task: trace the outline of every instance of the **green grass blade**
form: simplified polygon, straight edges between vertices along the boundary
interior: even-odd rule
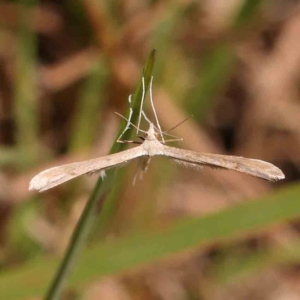
[[[200,67],[198,73],[199,83],[196,88],[192,90],[190,94],[191,103],[189,110],[192,112],[196,119],[201,121],[207,115],[209,110],[214,104],[214,100],[220,93],[225,86],[232,73],[233,68],[236,61],[235,52],[230,43],[224,43],[218,46],[205,56],[202,60],[203,62]],[[237,34],[239,32],[243,32],[243,29],[253,21],[257,15],[257,13],[264,1],[262,0],[244,0],[236,16],[231,23],[233,34]]]
[[[97,235],[102,235],[107,229],[112,219],[115,214],[118,204],[118,196],[120,186],[112,184],[115,182],[121,182],[124,175],[124,170],[111,170],[110,173],[114,173],[109,175],[107,179],[103,182],[104,188],[103,193],[108,190],[108,187],[113,187],[108,197],[107,201],[105,201],[102,208],[101,215],[97,222]],[[133,108],[132,123],[136,124],[138,116],[140,102],[142,95],[142,79],[140,79],[138,86],[135,92],[132,97]],[[143,72],[143,74],[145,81],[145,90],[148,91],[149,85],[151,78],[154,66],[155,60],[155,49],[151,53],[146,66]],[[113,147],[113,152],[116,152],[120,151],[120,143],[115,143]],[[130,140],[130,136],[131,132],[127,130],[127,133],[123,136],[124,140]],[[117,135],[119,136],[124,128],[123,126]]]
[[[217,213],[204,217],[192,217],[179,220],[167,228],[138,233],[118,239],[99,243],[92,248],[85,250],[79,262],[77,272],[72,276],[71,287],[80,287],[98,277],[111,275],[149,264],[158,259],[167,258],[174,254],[195,249],[200,249],[215,243],[224,244],[231,242],[235,239],[240,239],[283,223],[300,217],[299,185],[295,185],[263,198],[258,201],[246,202]],[[11,270],[0,275],[0,293],[4,299],[22,299],[41,295],[54,269],[56,263],[54,259],[45,258],[29,263],[17,271]],[[290,261],[300,261],[300,247],[294,247],[292,255],[277,255],[276,263],[286,263]]]
[[[78,100],[78,103],[74,117],[73,124],[72,139],[71,137],[70,150],[72,152],[80,152],[84,149],[91,146],[94,140],[98,129],[95,125],[97,121],[97,116],[101,110],[101,107],[103,103],[103,91],[108,73],[104,64],[103,59],[99,57],[95,63],[88,76],[82,89],[81,94]]]
[[[80,218],[72,236],[67,250],[65,256],[62,261],[46,295],[45,299],[50,300],[59,299],[63,289],[71,273],[74,268],[80,253],[85,245],[89,234],[99,215],[98,205],[100,200],[102,206],[109,190],[114,185],[114,176],[115,170],[109,171],[109,173],[105,181],[103,183],[101,178],[98,179],[96,186],[89,199]],[[146,87],[148,87],[154,65],[155,55],[155,50],[150,55],[143,75],[145,79]],[[133,106],[136,106],[141,98],[142,92],[141,80],[133,97]],[[115,142],[111,149],[111,153],[120,151],[127,145],[115,143]],[[121,133],[125,127],[126,122],[123,122],[123,125],[118,132]],[[130,134],[128,130],[124,135],[124,139],[127,139]],[[104,216],[106,216],[106,209],[104,209]],[[101,213],[100,218],[103,217]]]
[[[265,1],[263,0],[244,0],[244,1],[235,19],[233,19],[232,26],[232,28],[235,28],[240,29],[240,28],[245,26],[253,21],[253,17]]]
[[[29,5],[22,1],[18,11],[19,19],[16,52],[16,78],[14,90],[15,103],[14,104],[15,109],[16,127],[17,127],[16,138],[20,157],[23,156],[23,165],[30,163],[32,164],[35,160],[34,157],[37,153],[37,133],[38,129],[37,114],[37,82],[36,63],[37,41],[36,34],[30,24],[34,13],[33,7],[39,1],[32,1]],[[27,155],[33,157],[33,159],[27,159]]]

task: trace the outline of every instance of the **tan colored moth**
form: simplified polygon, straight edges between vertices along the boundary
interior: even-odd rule
[[[137,135],[141,132],[145,132],[145,137],[140,137],[144,141],[138,146],[121,152],[90,160],[68,164],[47,169],[35,176],[31,181],[29,187],[30,190],[36,190],[40,192],[47,190],[79,176],[100,171],[102,175],[107,169],[123,165],[128,162],[137,158],[144,158],[143,171],[146,171],[148,165],[152,157],[157,156],[164,156],[187,166],[201,168],[205,166],[210,167],[214,167],[236,171],[265,179],[271,181],[276,181],[285,178],[283,172],[273,164],[260,160],[241,157],[206,153],[201,153],[173,147],[165,145],[166,142],[175,140],[165,140],[164,135],[171,135],[164,132],[162,132],[155,109],[152,96],[152,77],[150,84],[150,101],[156,122],[156,126],[150,121],[143,110],[143,104],[145,96],[145,82],[142,78],[143,91],[137,127],[131,123],[132,109],[130,106],[130,112],[126,127],[116,142],[133,142],[120,140],[125,132],[131,125],[137,129]],[[142,117],[149,123],[149,127],[148,131],[141,130],[140,127]],[[131,95],[128,100],[131,102]]]

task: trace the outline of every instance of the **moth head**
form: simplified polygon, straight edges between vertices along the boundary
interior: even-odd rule
[[[147,133],[147,140],[156,140],[158,135],[158,133],[155,128],[153,124],[154,123],[150,123],[149,129]]]

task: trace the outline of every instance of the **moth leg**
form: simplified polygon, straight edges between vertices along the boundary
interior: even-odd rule
[[[137,129],[137,126],[135,125],[128,119],[119,113],[117,112],[114,113],[117,115],[128,122],[129,122],[130,125]],[[147,134],[147,131],[139,129],[139,131],[140,131]]]
[[[190,116],[186,118],[182,121],[177,124],[169,129],[163,132],[163,134],[166,134],[171,131],[178,127],[184,123],[188,120],[194,116],[192,115],[190,115]]]
[[[149,125],[152,124],[155,129],[159,132],[159,130],[149,119],[146,115],[147,114],[143,111],[142,110],[142,114],[145,119],[149,124]]]
[[[152,95],[152,89],[153,75],[151,78],[149,91],[150,97],[150,101],[153,111],[159,132],[162,139],[162,142],[165,143],[163,135],[160,124],[158,120],[157,114],[155,109]]]
[[[142,114],[143,106],[145,95],[145,80],[143,76],[142,79],[142,95],[140,109],[138,120],[137,131],[137,136],[140,130],[140,125]]]
[[[117,140],[118,143],[123,143],[126,142],[121,140],[121,139],[124,134],[130,127],[131,123],[131,119],[133,112],[133,110],[131,106],[131,101],[132,95],[129,95],[128,101],[129,103],[129,116],[127,120],[127,123],[124,129],[121,134]]]
[[[151,159],[151,157],[149,156],[144,156],[146,157],[142,157],[141,162],[141,168],[144,173],[146,172],[150,163]]]
[[[139,141],[127,140],[121,140],[123,141],[119,141],[119,143],[130,143],[137,144],[141,144],[143,143]]]
[[[184,139],[182,138],[173,138],[175,139],[171,139],[165,140],[165,143],[170,142],[182,141]]]
[[[148,157],[142,157],[139,161],[137,168],[135,172],[134,178],[132,184],[132,185],[136,185],[135,184],[138,174],[140,181],[143,177],[143,175],[147,170],[151,160],[151,157],[147,156]]]

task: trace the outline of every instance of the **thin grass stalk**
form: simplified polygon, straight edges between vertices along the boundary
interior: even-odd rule
[[[60,299],[63,290],[76,264],[80,254],[88,238],[90,232],[96,220],[99,216],[99,210],[101,211],[104,201],[109,193],[109,189],[113,186],[114,182],[115,170],[111,170],[108,174],[106,180],[103,181],[99,178],[93,191],[76,226],[67,249],[64,257],[60,265],[46,294],[45,299],[48,300],[53,300]],[[145,77],[146,89],[149,85],[155,60],[155,50],[153,50],[150,55],[145,69],[143,73],[144,79]],[[142,82],[141,79],[132,100],[134,108],[138,105],[142,94]],[[110,153],[112,153],[123,150],[125,146],[124,144],[119,144],[115,142],[112,147]],[[124,140],[130,138],[130,133],[128,130],[124,136]],[[120,134],[126,125],[124,121],[119,132]],[[100,213],[100,218],[101,218],[103,213]]]
[[[101,91],[103,91],[108,73],[105,66],[102,58],[100,58],[95,62],[95,66],[91,69],[89,74],[82,88],[80,97],[79,97],[74,119],[73,122],[73,130],[70,144],[70,152],[74,153],[79,152],[86,148],[91,146],[94,139],[98,130],[97,126],[95,126],[96,121],[102,106],[104,97],[101,95]]]
[[[204,57],[198,72],[199,83],[190,93],[191,104],[189,110],[193,112],[194,117],[199,121],[203,120],[212,106],[214,105],[216,99],[228,81],[233,71],[233,68],[236,61],[236,56],[232,44],[228,42],[224,42],[223,44],[218,46]],[[236,15],[231,21],[230,28],[234,31],[243,33],[243,30],[252,23],[265,0],[244,0],[236,14]]]
[[[18,149],[22,154],[23,158],[23,165],[27,164],[28,160],[34,163],[37,150],[37,137],[38,125],[36,116],[37,104],[37,93],[36,88],[37,84],[36,67],[37,38],[35,33],[30,25],[33,17],[34,10],[33,8],[38,1],[31,1],[29,6],[26,1],[22,1],[18,11],[18,30],[16,50],[16,70],[15,93],[14,95],[15,99],[14,106],[17,130],[16,133],[16,137]],[[29,155],[33,159],[29,159]]]

